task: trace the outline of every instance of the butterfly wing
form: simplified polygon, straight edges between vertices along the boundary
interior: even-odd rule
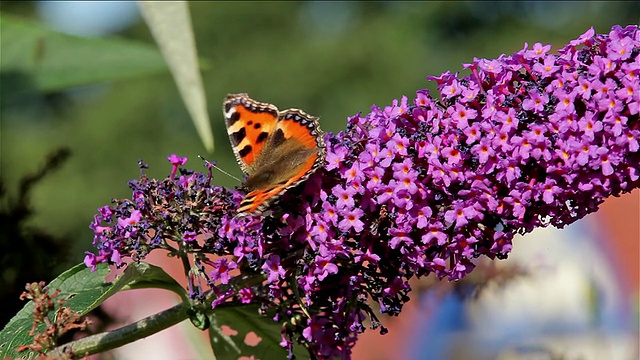
[[[241,169],[246,175],[250,175],[254,172],[256,159],[260,156],[269,136],[275,129],[278,122],[279,113],[277,107],[271,104],[258,102],[252,99],[246,94],[228,94],[224,102],[223,109],[227,130],[235,156]]]
[[[296,186],[307,179],[320,167],[325,163],[326,151],[322,131],[319,126],[318,118],[309,115],[299,109],[289,109],[281,112],[273,133],[268,138],[263,149],[264,156],[259,156],[255,162],[255,173],[251,174],[245,183],[245,187],[250,190],[242,202],[238,211],[238,216],[243,216],[261,213],[276,199],[288,189]]]

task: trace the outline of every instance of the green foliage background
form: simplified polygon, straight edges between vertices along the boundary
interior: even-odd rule
[[[360,111],[367,113],[372,104],[384,106],[403,95],[412,96],[418,89],[435,86],[426,82],[426,76],[459,71],[462,63],[470,62],[474,56],[491,58],[521,50],[524,42],[550,44],[556,49],[593,26],[597,32],[608,32],[612,25],[638,23],[639,2],[257,2],[191,2],[190,6],[199,54],[206,66],[203,73],[216,144],[215,154],[205,153],[169,73],[150,60],[148,73],[130,77],[113,76],[117,81],[102,80],[97,84],[68,88],[62,86],[41,91],[36,88],[22,94],[13,74],[0,67],[2,78],[0,168],[9,193],[14,193],[20,176],[38,169],[47,153],[60,146],[69,146],[74,154],[62,169],[48,177],[34,192],[33,203],[36,213],[30,224],[72,242],[72,254],[66,263],[55,264],[47,278],[31,280],[48,280],[82,259],[83,251],[91,248],[92,232],[87,228],[97,208],[109,203],[111,199],[131,196],[126,182],[138,176],[137,160],[141,158],[150,164],[149,175],[164,178],[170,168],[165,156],[174,153],[190,157],[189,167],[199,169],[201,163],[195,156],[201,153],[238,177],[240,172],[229,147],[221,113],[221,101],[228,92],[247,92],[256,99],[273,103],[281,108],[298,107],[321,118],[322,127],[327,131],[337,132],[343,129],[347,117]],[[116,51],[104,44],[104,53],[87,52],[87,59],[70,54],[55,66],[69,66],[69,77],[85,66],[106,70],[97,59],[136,56],[124,50]],[[113,37],[154,47],[153,40],[145,24],[141,21]],[[2,2],[0,12],[39,21],[32,2]],[[221,185],[234,186],[235,181],[219,174],[214,181]],[[8,54],[15,43],[2,40],[2,54]],[[31,69],[19,75],[29,79]]]

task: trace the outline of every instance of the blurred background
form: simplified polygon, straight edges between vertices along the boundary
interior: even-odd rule
[[[436,87],[425,78],[446,71],[456,72],[474,57],[494,58],[520,50],[525,42],[551,44],[554,51],[593,26],[597,33],[608,33],[612,25],[637,24],[640,20],[640,2],[198,2],[189,3],[216,146],[213,154],[205,152],[171,77],[134,2],[0,2],[1,27],[0,108],[0,165],[3,188],[1,242],[2,296],[16,303],[25,281],[50,280],[82,259],[84,251],[91,249],[92,231],[87,227],[97,209],[115,198],[130,197],[127,181],[138,177],[138,158],[150,164],[149,176],[165,177],[170,168],[165,156],[175,153],[190,158],[189,168],[200,169],[199,153],[238,177],[241,173],[231,152],[221,114],[221,101],[227,93],[247,92],[256,99],[284,108],[297,107],[320,117],[324,131],[337,132],[344,128],[347,117],[359,112],[367,113],[372,105],[385,106],[404,95],[411,97],[419,89]],[[400,318],[386,319],[392,333],[382,337],[369,330],[355,349],[356,359],[638,359],[639,191],[606,201],[602,210],[562,230],[542,230],[516,240],[509,260],[487,265],[486,274],[521,274],[505,281],[489,282],[478,296],[471,296],[454,284],[426,284],[427,291],[409,304]],[[200,358],[203,350],[186,327],[176,327],[193,349],[181,344],[182,355],[172,354],[155,335],[108,356],[136,359],[135,346],[143,347],[147,356],[155,351],[155,358]],[[24,177],[39,172],[49,154],[63,147],[71,150],[67,161],[39,181],[24,199]],[[218,174],[217,185],[236,186],[236,181]],[[29,52],[29,64],[14,55]],[[2,318],[3,325],[15,311],[10,311]],[[144,315],[119,314],[137,319]],[[50,35],[50,30],[71,35]]]

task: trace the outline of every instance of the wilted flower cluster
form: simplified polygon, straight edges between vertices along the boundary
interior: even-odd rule
[[[300,187],[287,192],[268,217],[234,218],[233,209],[242,197],[239,193],[211,186],[209,177],[194,173],[152,184],[161,191],[148,192],[150,182],[147,178],[133,184],[134,200],[117,203],[115,208],[102,208],[93,225],[100,254],[87,256],[88,266],[101,261],[120,262],[120,256],[133,253],[139,256],[171,234],[172,240],[196,246],[212,254],[234,256],[207,261],[214,268],[209,279],[218,296],[213,306],[226,301],[257,302],[278,308],[276,319],[290,325],[283,327],[283,346],[290,348],[293,342],[302,342],[320,358],[347,357],[367,318],[375,328],[380,325],[370,307],[370,299],[378,304],[382,313],[397,315],[409,297],[409,278],[430,275],[457,281],[474,269],[473,259],[482,256],[504,258],[510,252],[514,235],[549,225],[561,227],[592,213],[605,198],[628,192],[640,185],[639,117],[640,91],[640,33],[637,26],[614,27],[608,35],[595,35],[593,28],[552,56],[541,43],[495,60],[477,59],[464,67],[471,72],[467,77],[447,73],[435,78],[441,99],[433,99],[427,90],[418,91],[414,100],[404,98],[383,109],[374,106],[369,114],[350,117],[346,131],[326,136],[327,165]],[[265,273],[266,281],[261,285],[223,294],[216,285],[227,282],[235,269]],[[195,236],[205,234],[205,245],[198,245]]]
[[[87,252],[84,263],[93,269],[98,263],[123,264],[122,258],[126,256],[136,261],[141,260],[153,249],[162,248],[176,253],[215,253],[225,245],[210,236],[223,225],[223,216],[234,211],[237,203],[243,198],[241,193],[212,185],[211,163],[205,163],[210,170],[205,174],[178,168],[186,163],[187,158],[172,155],[167,158],[172,164],[171,175],[162,181],[148,178],[144,172],[148,165],[140,161],[141,174],[140,179],[130,181],[129,186],[133,190],[132,199],[112,200],[113,206],[103,206],[89,227],[94,231],[94,244],[98,250],[97,254]],[[196,240],[197,235],[207,235],[207,241],[203,245]],[[191,289],[193,296],[197,295],[199,289]],[[197,259],[212,263],[205,256]],[[177,170],[181,170],[181,175],[176,178]]]
[[[52,291],[42,282],[37,283],[33,283],[27,284],[26,289],[20,296],[21,300],[30,299],[33,303],[33,325],[28,335],[33,337],[33,343],[23,345],[15,349],[17,353],[28,351],[41,354],[38,358],[49,358],[45,354],[56,347],[58,340],[63,336],[74,330],[83,330],[92,323],[87,319],[81,320],[81,315],[73,311],[70,307],[64,306],[67,300],[60,296],[61,292],[59,288]],[[72,359],[73,355],[69,349],[65,349],[61,358],[68,359]]]

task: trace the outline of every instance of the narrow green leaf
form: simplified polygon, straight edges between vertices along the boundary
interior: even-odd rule
[[[0,30],[2,34],[2,54],[0,62],[0,80],[3,84],[3,88],[8,88],[13,92],[54,91],[76,86],[152,74],[166,71],[167,67],[161,55],[155,47],[148,44],[113,38],[86,38],[69,35],[54,31],[37,22],[5,14],[0,14]],[[3,92],[3,96],[12,95]]]
[[[211,345],[217,360],[237,359],[241,356],[254,356],[262,360],[279,359],[286,358],[287,352],[279,344],[281,340],[281,324],[276,323],[269,316],[262,316],[258,313],[259,305],[253,304],[249,305],[233,306],[216,308],[210,316],[210,323],[209,333]],[[295,346],[294,351],[297,359],[309,359],[308,353],[301,346]],[[257,345],[253,346],[244,341],[251,332],[262,339]],[[235,334],[227,335],[223,334],[224,325]]]
[[[154,37],[170,69],[183,100],[199,135],[207,151],[214,152],[214,140],[209,118],[203,84],[198,64],[197,51],[187,2],[182,1],[174,2],[156,2],[138,1],[142,14]]]

